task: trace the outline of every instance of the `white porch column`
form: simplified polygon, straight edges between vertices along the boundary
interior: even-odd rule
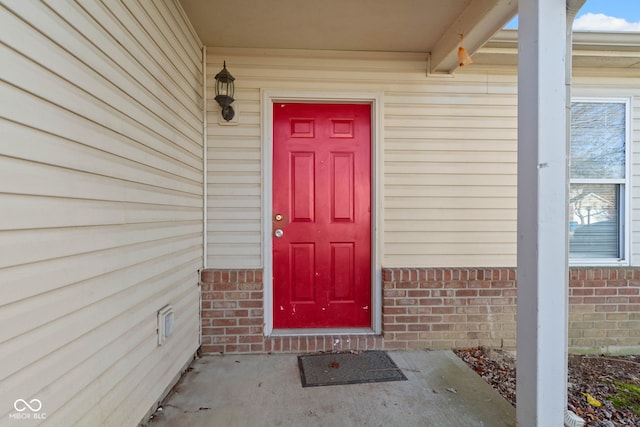
[[[568,280],[567,243],[567,157],[565,69],[566,54],[566,0],[519,0],[518,131],[518,244],[517,269],[518,291],[517,317],[517,426],[563,427],[566,404]]]

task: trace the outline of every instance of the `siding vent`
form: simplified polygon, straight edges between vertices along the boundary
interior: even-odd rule
[[[157,319],[158,325],[157,332],[158,330],[158,345],[162,345],[166,339],[170,337],[173,333],[174,327],[174,311],[172,305],[166,305],[158,311]]]

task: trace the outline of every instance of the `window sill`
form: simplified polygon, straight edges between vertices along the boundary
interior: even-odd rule
[[[574,259],[569,261],[569,267],[629,267],[631,263],[627,260],[607,259]]]

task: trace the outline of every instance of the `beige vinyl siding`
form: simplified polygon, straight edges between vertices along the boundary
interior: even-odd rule
[[[208,102],[208,266],[218,268],[262,267],[263,250],[261,218],[269,213],[262,212],[262,157],[260,89],[278,90],[307,95],[314,92],[338,96],[342,93],[366,92],[382,94],[384,118],[379,144],[383,145],[381,167],[375,172],[382,175],[377,211],[380,218],[381,262],[384,267],[512,267],[516,265],[517,145],[517,69],[512,66],[473,66],[457,71],[454,77],[426,76],[426,56],[409,54],[232,49],[209,47],[207,56]],[[637,164],[639,131],[638,78],[629,73],[618,74],[618,70],[576,70],[575,95],[580,96],[636,96],[632,104],[634,121],[634,160]],[[222,122],[218,105],[214,101],[214,76],[221,69],[223,60],[236,78],[237,117],[231,125]],[[633,263],[640,264],[638,222],[638,191],[634,189]],[[634,183],[638,168],[633,167]]]
[[[43,1],[4,1],[0,9],[1,40],[0,127],[0,317],[0,393],[0,419],[9,420],[15,399],[39,399],[49,425],[137,426],[199,347],[199,293],[197,271],[202,267],[203,241],[202,101],[203,91],[201,47],[177,0],[145,2]],[[157,310],[170,303],[175,309],[175,333],[161,346],[157,346]]]
[[[637,79],[631,110],[631,115],[633,122],[631,127],[632,131],[632,149],[631,166],[632,170],[631,179],[632,210],[631,217],[632,222],[631,227],[631,257],[632,265],[636,266],[640,265],[640,88],[640,79]]]
[[[209,266],[221,268],[242,267],[258,267],[262,265],[261,220],[262,215],[260,105],[260,89],[275,89],[306,93],[313,91],[333,94],[363,92],[383,94],[384,130],[379,143],[384,145],[382,168],[381,204],[377,212],[382,218],[382,265],[389,267],[426,265],[433,266],[498,266],[515,264],[516,200],[516,103],[515,77],[496,78],[486,74],[462,74],[454,78],[426,77],[426,56],[417,54],[358,53],[248,50],[209,48],[207,62],[209,87],[213,88],[215,75],[225,59],[229,70],[236,78],[236,95],[239,112],[236,126],[218,126],[219,111],[211,91],[208,118]]]
[[[515,86],[507,94],[497,93],[491,78],[482,74],[459,73],[453,78],[423,78],[423,82],[408,90],[385,93],[384,208],[384,266],[506,266],[515,264],[516,198],[516,149],[517,123]],[[504,77],[512,85],[514,78]]]

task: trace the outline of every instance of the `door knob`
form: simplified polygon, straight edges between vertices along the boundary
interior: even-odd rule
[[[282,229],[276,229],[274,233],[274,234],[276,238],[280,238],[282,237],[284,233]]]

